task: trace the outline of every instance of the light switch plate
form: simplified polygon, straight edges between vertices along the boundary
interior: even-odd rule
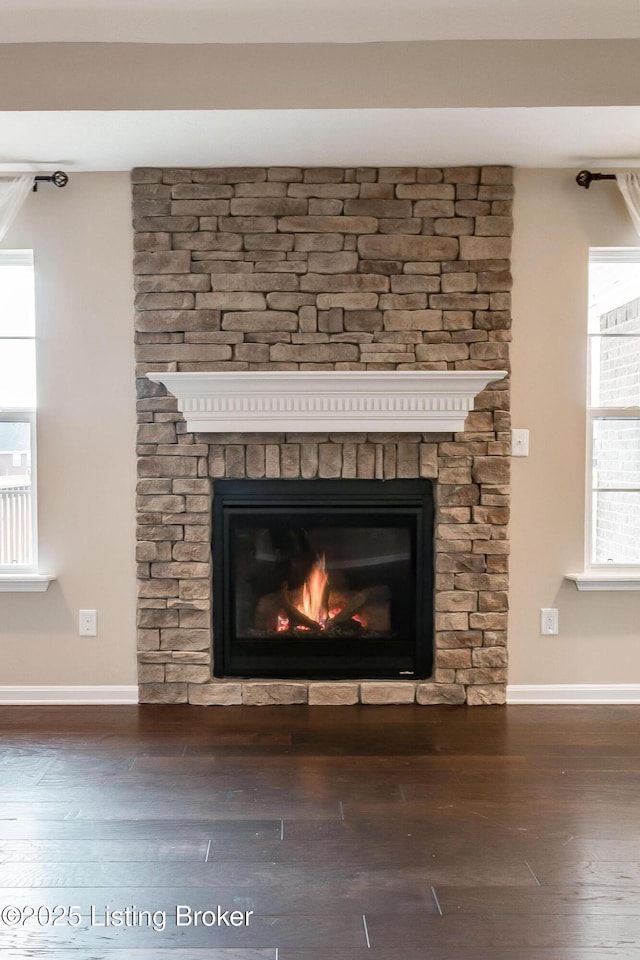
[[[529,455],[529,429],[512,429],[512,457],[525,457]]]

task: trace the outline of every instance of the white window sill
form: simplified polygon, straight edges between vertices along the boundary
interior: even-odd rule
[[[53,575],[48,575],[24,572],[25,573],[4,573],[0,572],[0,592],[45,592],[48,588],[51,582],[57,578]]]
[[[600,573],[593,571],[582,573],[565,575],[565,579],[573,581],[579,591],[640,591],[640,570],[637,572],[604,572]]]

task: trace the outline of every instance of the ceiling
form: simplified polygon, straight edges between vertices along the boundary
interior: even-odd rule
[[[69,171],[122,170],[148,165],[347,164],[369,165],[497,163],[537,167],[640,166],[640,87],[636,65],[640,60],[640,0],[199,0],[0,0],[0,172],[61,167]],[[143,77],[142,56],[122,57],[132,44],[145,44],[146,51],[158,51]],[[201,63],[218,61],[241,66],[206,76]],[[438,64],[446,63],[449,50],[456,51],[449,78]],[[192,96],[200,78],[209,99]],[[188,79],[178,104],[170,93]],[[135,99],[142,80],[152,93]],[[273,84],[292,91],[290,103]],[[343,64],[355,64],[352,83]],[[63,78],[65,60],[72,64]]]

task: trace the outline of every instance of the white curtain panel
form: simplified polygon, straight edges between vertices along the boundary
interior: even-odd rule
[[[616,175],[617,184],[624,198],[627,208],[638,234],[640,234],[640,174],[634,173],[622,173]]]
[[[11,178],[0,178],[0,243],[4,237],[33,186],[33,175],[29,174]]]

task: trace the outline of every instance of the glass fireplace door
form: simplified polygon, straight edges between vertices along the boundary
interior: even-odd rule
[[[427,481],[397,481],[378,484],[374,481],[218,481],[214,487],[214,547],[215,673],[219,676],[324,678],[427,676],[431,663],[432,572],[431,487]]]

